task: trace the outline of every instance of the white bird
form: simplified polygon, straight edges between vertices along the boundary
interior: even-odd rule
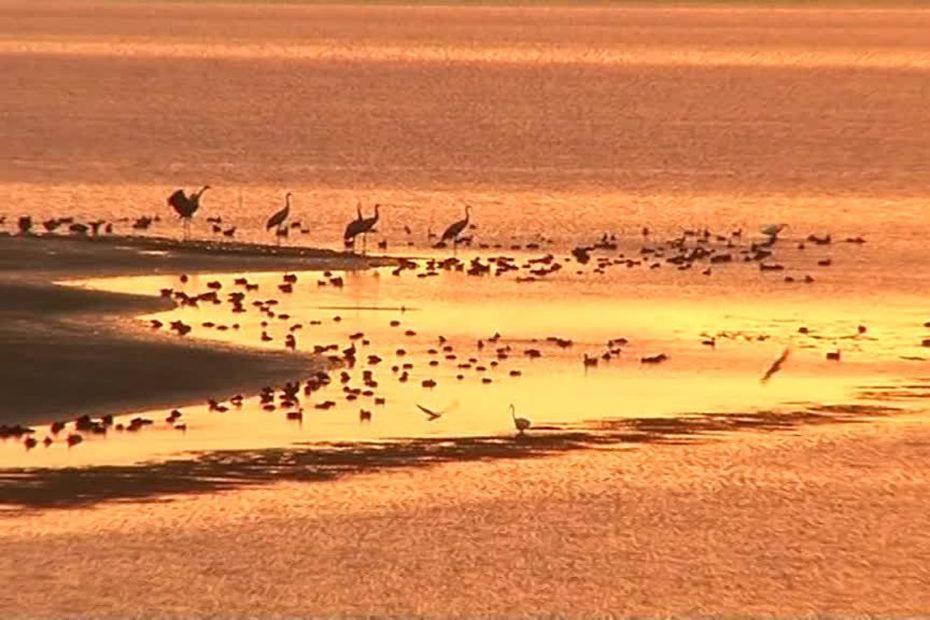
[[[510,408],[514,424],[517,430],[519,435],[523,435],[525,431],[529,429],[531,425],[531,421],[527,418],[521,417],[516,417],[515,412],[515,406],[511,403]]]
[[[787,228],[787,224],[771,224],[761,228],[761,233],[767,236],[772,238],[776,238],[781,232],[783,230]]]

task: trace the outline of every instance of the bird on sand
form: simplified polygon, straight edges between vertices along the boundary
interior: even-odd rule
[[[780,371],[790,354],[790,349],[786,348],[777,360],[776,359],[763,376],[760,381],[763,384],[767,383],[773,375]]]
[[[286,220],[289,215],[290,209],[291,192],[288,192],[285,197],[286,206],[271,216],[266,223],[266,231],[279,228]],[[276,238],[279,244],[280,242],[281,235],[276,235]]]
[[[183,190],[179,189],[172,193],[167,200],[168,205],[172,207],[179,216],[182,221],[185,239],[189,237],[190,229],[190,225],[193,216],[200,206],[200,199],[202,195],[206,190],[210,189],[210,185],[205,185],[198,191],[192,192],[188,197]]]
[[[470,220],[470,206],[466,204],[465,211],[465,218],[449,225],[442,235],[441,242],[450,241],[457,245],[459,236],[466,230]]]
[[[523,435],[525,431],[529,429],[531,425],[531,421],[527,418],[523,417],[517,417],[515,414],[515,406],[511,403],[510,409],[515,427],[517,430],[519,435]]]

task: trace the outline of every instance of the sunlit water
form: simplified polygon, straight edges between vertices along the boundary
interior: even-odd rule
[[[520,273],[478,276],[444,270],[428,278],[423,267],[393,275],[393,268],[340,273],[299,272],[291,293],[281,292],[284,273],[246,275],[259,289],[246,292],[244,312],[234,313],[226,295],[245,288],[233,282],[239,275],[194,275],[185,284],[176,276],[114,278],[74,284],[113,291],[158,294],[162,288],[197,296],[219,283],[219,304],[206,303],[139,318],[137,329],[151,331],[150,320],[183,321],[194,329],[188,337],[284,351],[288,333],[297,339],[293,355],[309,355],[317,345],[338,345],[327,354],[339,357],[354,341],[357,351],[354,367],[339,358],[328,362],[333,384],[300,399],[299,405],[265,410],[253,394],[239,407],[225,402],[232,394],[215,394],[230,410],[216,413],[203,405],[182,408],[186,432],[174,430],[162,411],[142,413],[156,422],[138,433],[114,432],[69,450],[59,438],[50,449],[36,448],[25,457],[31,463],[47,465],[136,461],[200,450],[267,447],[310,441],[378,440],[513,433],[509,403],[538,427],[584,427],[603,419],[681,416],[704,413],[792,411],[818,405],[871,402],[860,394],[867,385],[895,383],[921,373],[925,358],[920,298],[899,293],[892,297],[845,293],[837,283],[786,283],[784,272],[761,273],[754,262],[714,266],[710,275],[665,264],[658,269],[612,265],[599,272],[563,255],[559,273],[526,283]],[[779,252],[790,270],[824,272],[811,267],[824,255],[853,261],[869,252],[855,245],[799,250],[785,239]],[[765,385],[759,378],[786,347],[793,351],[783,371]],[[23,464],[22,447],[14,444],[0,452],[6,464]],[[369,395],[347,396],[343,387],[368,389],[361,378],[369,370],[375,383]],[[610,360],[602,359],[610,340],[628,340]],[[670,359],[657,365],[643,363],[642,358],[663,353]],[[286,412],[303,408],[303,421],[287,420]],[[417,405],[444,413],[430,421]],[[520,251],[518,265],[539,256]],[[584,356],[598,357],[597,366],[584,366]],[[825,359],[832,350],[841,352],[841,362]],[[619,256],[620,250],[595,252],[595,256]],[[337,404],[323,411],[315,406],[330,400]],[[570,346],[558,346],[553,337],[572,341]],[[330,284],[333,277],[343,279],[343,288]],[[371,420],[359,419],[362,411],[371,412]],[[254,303],[276,300],[264,309]],[[817,295],[818,286],[832,294]]]
[[[855,400],[862,384],[905,379],[923,373],[927,234],[927,81],[930,17],[921,10],[857,11],[476,8],[470,10],[293,6],[109,5],[49,5],[9,2],[2,7],[0,54],[14,87],[0,94],[4,133],[0,182],[7,228],[27,212],[38,222],[60,216],[113,221],[116,233],[180,235],[180,227],[164,200],[175,187],[212,184],[193,226],[193,236],[221,239],[206,218],[221,218],[220,229],[235,227],[234,240],[271,242],[263,222],[294,191],[290,244],[336,247],[357,203],[382,205],[382,219],[368,249],[388,254],[443,257],[431,237],[473,205],[474,243],[460,257],[514,254],[523,260],[551,251],[566,268],[537,282],[449,273],[426,279],[387,271],[345,274],[345,288],[317,287],[318,274],[301,273],[293,295],[278,293],[281,274],[247,275],[260,286],[258,298],[277,297],[289,321],[272,320],[264,343],[256,309],[232,317],[227,305],[178,310],[158,319],[190,322],[194,337],[281,350],[288,327],[299,321],[296,356],[363,331],[370,340],[349,383],[355,387],[369,352],[385,358],[373,368],[383,406],[366,397],[347,403],[337,383],[305,402],[302,425],[261,409],[253,398],[223,414],[185,406],[186,434],[169,428],[163,411],[143,413],[158,423],[140,432],[25,452],[11,441],[0,446],[1,462],[12,465],[137,461],[191,450],[278,445],[294,442],[511,433],[510,402],[537,425],[574,425],[605,418],[755,411]],[[640,248],[696,228],[758,240],[758,227],[773,221],[791,224],[776,256],[787,271],[760,274],[756,263],[715,266],[711,273],[614,265],[603,274],[566,262],[570,248],[616,233],[621,247],[600,256],[637,256]],[[173,276],[88,282],[95,288],[154,294],[164,286],[199,294],[212,279],[233,290],[233,276],[198,276],[182,287]],[[601,354],[608,339],[628,338],[619,357],[585,369],[582,356]],[[786,346],[794,351],[785,370],[766,386],[758,378]],[[834,244],[796,249],[808,234],[830,234]],[[160,217],[147,231],[134,230],[131,222],[144,213]],[[457,359],[427,353],[442,335]],[[412,362],[409,382],[400,383],[390,366]],[[490,366],[496,346],[511,346],[510,357]],[[641,364],[640,358],[663,353],[671,359],[658,366]],[[449,411],[430,423],[416,406]],[[223,332],[202,327],[207,320],[241,327]],[[328,412],[313,409],[316,398],[339,403]],[[574,341],[565,349],[544,341],[550,335]],[[371,422],[359,421],[360,409],[372,411]],[[840,348],[840,364],[824,356]],[[502,341],[477,347],[497,332]],[[866,245],[843,243],[861,235]],[[717,334],[714,349],[701,343]]]

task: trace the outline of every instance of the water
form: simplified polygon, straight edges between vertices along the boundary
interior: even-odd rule
[[[391,7],[148,5],[30,5],[8,1],[0,14],[5,71],[16,87],[1,94],[3,166],[0,178],[8,226],[20,214],[110,219],[121,233],[142,213],[163,218],[142,234],[178,235],[180,230],[164,200],[174,187],[211,183],[192,234],[218,238],[205,218],[219,216],[239,240],[270,241],[262,223],[294,191],[294,216],[308,232],[293,231],[288,243],[336,247],[357,203],[383,205],[379,236],[389,254],[442,257],[430,238],[472,204],[475,242],[461,257],[513,254],[524,260],[550,251],[563,260],[570,248],[608,232],[618,236],[619,253],[636,256],[648,225],[654,240],[675,237],[685,229],[742,230],[748,240],[766,222],[791,224],[778,256],[788,271],[769,275],[743,265],[715,267],[711,277],[677,270],[615,267],[602,274],[568,268],[543,282],[525,283],[452,274],[425,280],[379,272],[348,275],[345,290],[304,285],[281,302],[299,321],[330,318],[321,306],[409,308],[409,312],[341,310],[347,320],[298,333],[300,343],[341,342],[354,331],[365,331],[383,357],[406,345],[418,367],[403,387],[382,376],[388,404],[361,426],[352,402],[300,426],[262,415],[249,403],[227,423],[196,417],[185,440],[193,448],[269,445],[300,438],[349,439],[507,432],[507,403],[516,402],[541,424],[579,424],[593,419],[722,411],[740,412],[855,398],[857,384],[919,375],[924,308],[927,164],[927,71],[930,61],[926,11],[536,8],[411,9]],[[458,382],[457,361],[426,367],[427,352],[443,334],[463,358],[477,356],[476,341],[501,332],[519,358],[487,371],[495,383],[484,385],[472,370]],[[177,436],[119,443],[93,458],[131,461],[176,450]],[[195,328],[196,336],[280,349],[285,326],[271,327],[272,343],[260,343],[257,316],[250,313],[235,333]],[[786,345],[796,348],[790,376],[762,388],[755,379]],[[586,371],[579,360],[620,335],[631,340],[620,359]],[[177,281],[143,278],[89,284],[113,290],[154,292]],[[190,322],[229,321],[223,310],[178,311]],[[438,423],[425,423],[414,404],[455,408]],[[838,243],[797,251],[805,236],[830,232]],[[746,332],[752,341],[721,338],[712,352],[700,341],[722,332]],[[643,367],[638,358],[663,352],[672,356],[661,368]],[[419,332],[412,340],[386,326],[390,316]],[[571,338],[569,350],[533,342],[549,336]],[[837,346],[844,350],[844,364],[828,364],[822,356]],[[264,291],[275,288],[279,273],[256,277]],[[545,351],[539,361],[520,358],[526,347]],[[813,285],[782,281],[813,274]],[[429,391],[418,386],[428,376],[440,383]],[[797,336],[801,325],[810,326],[817,338]],[[848,340],[864,322],[870,333]],[[841,243],[862,235],[865,246]]]
[[[41,3],[0,0],[0,54],[7,88],[0,89],[0,211],[8,229],[19,215],[112,220],[117,233],[180,235],[165,199],[175,188],[212,184],[192,229],[196,237],[217,238],[205,218],[220,216],[237,240],[270,242],[263,221],[294,191],[294,214],[309,233],[293,232],[286,243],[336,248],[357,203],[383,205],[379,252],[418,257],[418,271],[338,273],[345,287],[319,286],[320,273],[298,272],[293,294],[278,291],[283,273],[244,274],[260,287],[248,299],[276,298],[288,321],[211,304],[126,320],[123,328],[150,335],[149,318],[189,322],[191,338],[282,351],[289,328],[299,321],[295,356],[366,333],[349,385],[372,369],[378,395],[347,401],[334,368],[334,385],[304,400],[302,424],[262,409],[253,394],[223,414],[185,403],[183,434],[164,421],[167,410],[126,413],[154,419],[152,427],[27,451],[16,441],[0,442],[0,493],[13,505],[72,508],[2,515],[3,610],[35,616],[197,614],[593,615],[622,609],[652,614],[926,613],[925,425],[902,416],[815,433],[805,415],[880,405],[926,410],[927,239],[930,12],[920,9],[616,8],[422,8],[259,4]],[[761,272],[755,262],[678,269],[614,264],[595,272],[597,258],[626,259],[688,230],[743,231],[742,248],[772,221],[790,224],[775,252],[783,272]],[[614,435],[701,414],[786,421],[780,434],[745,434],[731,441],[654,447],[640,436],[569,454],[550,428]],[[461,259],[513,256],[518,264],[551,252],[564,269],[535,282],[451,272],[420,279],[426,260],[450,256],[428,237],[459,217],[472,204],[475,244],[457,251]],[[175,275],[85,280],[67,285],[150,294],[166,287],[196,295],[216,279],[228,294],[237,275],[200,274],[183,285]],[[617,246],[580,268],[568,252],[606,233],[617,235]],[[587,369],[581,361],[620,336],[630,340],[619,356]],[[535,424],[526,443],[511,441],[510,402]],[[782,372],[762,386],[760,376],[785,347],[793,350]],[[161,217],[147,232],[132,232],[131,222],[143,213]],[[337,484],[306,484],[334,471],[355,474]],[[457,359],[428,353],[442,335]],[[833,244],[797,246],[810,234],[829,234]],[[406,384],[390,366],[413,363]],[[660,352],[670,359],[654,367],[639,360]],[[430,422],[415,405],[446,411]],[[550,335],[573,340],[565,349],[545,340]],[[312,406],[329,398],[338,404],[326,412]],[[221,332],[203,322],[240,326]]]

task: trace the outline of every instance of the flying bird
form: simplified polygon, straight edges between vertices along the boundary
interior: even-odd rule
[[[429,409],[417,403],[418,408],[427,415],[427,421],[433,421],[437,419],[452,410],[459,404],[455,401],[444,409],[438,411]]]
[[[431,410],[421,405],[417,404],[417,407],[422,411],[428,416],[427,421],[432,421],[437,419],[443,415],[443,412],[439,412]]]
[[[790,349],[786,348],[777,360],[775,360],[761,379],[761,384],[766,384],[774,374],[780,371],[790,354]]]
[[[189,238],[190,229],[190,225],[193,216],[200,206],[200,199],[202,195],[206,190],[210,189],[210,185],[205,185],[198,191],[192,192],[188,197],[183,190],[179,189],[172,193],[167,200],[168,205],[172,207],[179,216],[182,221],[185,239]]]

